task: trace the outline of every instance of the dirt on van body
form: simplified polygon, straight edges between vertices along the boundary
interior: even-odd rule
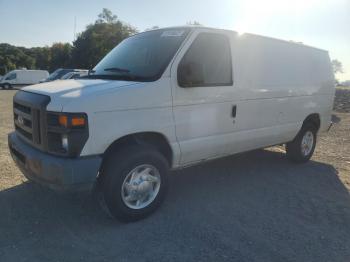
[[[295,165],[286,160],[283,147],[275,147],[229,157],[171,173],[171,186],[168,197],[161,208],[153,215],[145,220],[130,224],[122,224],[112,219],[100,210],[95,194],[57,194],[27,181],[15,166],[7,150],[7,134],[13,129],[12,100],[15,91],[0,91],[0,261],[222,261],[350,261],[350,89],[337,89],[333,119],[338,122],[329,132],[320,136],[315,154],[309,164]]]

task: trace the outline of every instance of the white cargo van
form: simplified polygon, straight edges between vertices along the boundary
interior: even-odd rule
[[[146,216],[156,209],[164,198],[168,184],[168,170],[180,168],[232,154],[279,144],[286,144],[287,158],[300,163],[309,161],[315,148],[318,133],[329,129],[331,122],[331,115],[334,93],[334,79],[328,53],[323,50],[285,41],[250,34],[240,35],[232,31],[198,27],[177,27],[150,31],[138,34],[126,39],[101,60],[85,79],[58,81],[26,87],[14,96],[15,131],[9,135],[9,148],[14,159],[27,178],[55,189],[90,189],[96,184],[102,190],[107,207],[115,217],[125,221],[137,220]]]
[[[37,84],[38,83],[42,80],[47,78],[49,74],[48,71],[42,70],[13,70],[6,74],[0,81],[0,87],[4,88],[5,89],[11,89],[14,87],[21,87],[27,85]]]

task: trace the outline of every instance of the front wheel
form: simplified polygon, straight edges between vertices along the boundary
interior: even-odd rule
[[[107,157],[102,170],[102,188],[105,202],[108,209],[114,217],[122,221],[127,222],[139,220],[148,216],[158,208],[164,199],[167,190],[168,182],[168,163],[164,156],[155,149],[142,146],[131,146]]]
[[[315,126],[311,124],[307,124],[302,127],[302,128],[294,139],[294,140],[286,144],[286,149],[287,157],[291,160],[298,163],[303,163],[308,161],[312,156],[315,149],[316,144],[317,130]]]
[[[12,89],[12,85],[7,83],[3,85],[3,89]]]

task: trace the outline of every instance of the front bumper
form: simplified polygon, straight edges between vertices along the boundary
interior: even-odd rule
[[[55,190],[67,190],[71,191],[84,190],[91,190],[95,184],[97,176],[102,160],[101,156],[94,156],[74,158],[67,158],[54,156],[40,151],[28,145],[19,138],[15,132],[8,134],[8,143],[11,155],[25,177],[40,184]]]

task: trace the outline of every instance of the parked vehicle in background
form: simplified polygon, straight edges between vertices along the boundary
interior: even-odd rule
[[[20,87],[33,84],[36,84],[40,82],[40,80],[47,78],[49,74],[48,71],[42,70],[13,70],[6,74],[0,81],[0,86],[5,89],[11,89],[14,87]]]
[[[42,82],[48,82],[60,79],[63,76],[68,73],[73,71],[73,69],[64,69],[60,68],[58,69],[57,69],[46,78],[45,80],[41,81]]]
[[[102,191],[107,206],[113,216],[125,221],[138,220],[152,213],[164,199],[167,189],[169,168],[174,169],[233,154],[279,144],[286,144],[286,155],[290,160],[300,163],[308,161],[313,154],[318,133],[329,130],[335,89],[333,71],[327,51],[303,45],[251,34],[238,35],[236,32],[202,27],[176,27],[143,32],[126,39],[105,56],[85,78],[30,86],[16,93],[14,100],[14,115],[15,131],[9,135],[9,148],[13,158],[27,178],[55,189],[91,189],[96,183]]]
[[[50,74],[48,78],[40,82],[48,82],[58,80],[60,79],[67,74],[71,72],[79,72],[83,71],[84,72],[88,70],[80,69],[68,69],[60,68],[54,71],[54,72]]]
[[[75,79],[85,76],[87,76],[89,71],[87,70],[78,70],[80,71],[75,71],[67,73],[67,74],[62,77],[61,76],[61,80],[70,79]]]

